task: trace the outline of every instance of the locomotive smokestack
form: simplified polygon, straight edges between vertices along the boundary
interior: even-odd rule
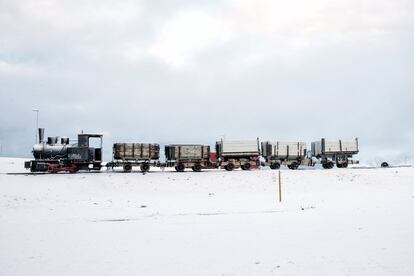
[[[38,128],[39,138],[39,144],[43,143],[44,139],[44,128]]]

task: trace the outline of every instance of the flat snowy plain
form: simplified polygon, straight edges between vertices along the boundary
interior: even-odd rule
[[[180,173],[154,170],[144,175],[138,172],[126,173],[114,172],[44,175],[11,175],[7,172],[24,172],[22,159],[0,158],[0,275],[414,275],[414,168],[362,169],[305,169],[294,171],[282,169],[282,203],[278,202],[277,171],[268,170],[244,171],[212,171]]]

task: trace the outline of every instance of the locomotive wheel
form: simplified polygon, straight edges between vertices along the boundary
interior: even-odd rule
[[[202,168],[201,164],[197,164],[199,163],[196,164],[192,167],[193,171],[198,172],[199,172],[203,169]]]
[[[142,172],[146,172],[150,170],[150,167],[148,163],[145,163],[141,164],[140,168]]]
[[[124,164],[123,169],[125,172],[131,172],[132,168],[132,165],[130,164]]]
[[[343,168],[343,164],[339,163],[336,164],[337,168]]]
[[[348,163],[346,162],[342,164],[342,168],[347,168],[348,167]]]
[[[332,169],[334,167],[334,163],[330,161],[330,162],[327,163],[328,167],[328,169]]]
[[[69,173],[75,173],[79,171],[79,170],[78,166],[74,165],[74,166],[70,171],[69,169]]]
[[[272,163],[270,166],[270,167],[272,170],[279,169],[280,168],[280,164],[278,163]]]
[[[234,170],[234,166],[235,167],[233,163],[230,163],[226,165],[225,168],[227,171],[231,171]]]
[[[179,172],[184,172],[185,168],[185,166],[184,165],[180,163],[181,164],[179,164],[176,166],[176,170]]]
[[[324,169],[329,169],[328,164],[327,163],[323,163],[322,166]]]

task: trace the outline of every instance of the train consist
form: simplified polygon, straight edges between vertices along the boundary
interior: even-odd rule
[[[323,168],[328,169],[333,168],[336,164],[337,168],[346,168],[349,164],[358,163],[351,158],[359,152],[358,139],[350,141],[328,141],[324,139],[311,143],[311,150],[309,151],[305,142],[267,141],[260,143],[259,139],[253,140],[220,140],[215,143],[215,152],[210,152],[210,145],[196,144],[170,144],[164,146],[165,162],[160,162],[160,145],[156,143],[117,143],[113,144],[112,160],[104,165],[110,169],[121,167],[126,172],[132,171],[133,167],[139,167],[142,172],[147,172],[152,167],[174,167],[176,171],[182,172],[190,168],[197,173],[205,169],[223,169],[230,171],[237,169],[248,170],[268,165],[271,169],[278,169],[284,164],[291,170],[297,169],[300,165],[313,166],[318,163],[322,164]],[[34,160],[25,162],[25,167],[32,172],[48,172],[52,173],[63,172],[75,173],[79,170],[100,170],[103,165],[102,154],[102,134],[79,134],[76,143],[70,143],[69,138],[61,138],[59,144],[59,137],[48,137],[47,141],[44,141],[44,129],[39,128],[39,142],[33,146]],[[91,138],[99,141],[95,147],[90,143]]]

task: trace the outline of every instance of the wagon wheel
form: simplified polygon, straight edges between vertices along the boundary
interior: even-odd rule
[[[132,165],[130,164],[124,164],[123,169],[125,172],[131,172],[132,168]]]
[[[198,163],[196,164],[192,167],[193,171],[198,172],[199,172],[203,169],[202,168],[201,164]]]
[[[185,168],[184,164],[180,163],[176,166],[176,170],[179,172],[183,172],[185,169]]]
[[[235,167],[233,163],[228,163],[225,167],[225,168],[227,171],[231,171],[234,170],[234,166]]]
[[[270,165],[270,169],[275,170],[275,169],[279,169],[280,168],[280,164],[278,163],[271,163]]]
[[[242,169],[245,170],[250,170],[251,166],[251,164],[250,163],[246,163],[242,165]]]
[[[150,165],[148,163],[145,163],[141,164],[140,168],[142,172],[146,172],[150,170]]]
[[[292,162],[290,165],[291,166],[288,166],[289,169],[294,170],[298,169],[299,165],[300,164],[296,162]]]

